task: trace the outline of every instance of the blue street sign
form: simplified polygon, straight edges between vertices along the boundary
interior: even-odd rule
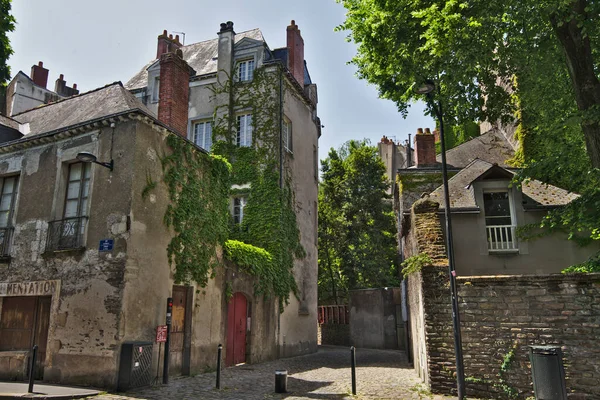
[[[111,251],[113,250],[114,240],[112,239],[104,239],[99,241],[99,251]]]

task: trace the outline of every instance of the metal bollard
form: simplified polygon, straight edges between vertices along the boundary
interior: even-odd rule
[[[28,393],[33,393],[35,365],[36,361],[38,346],[34,345],[32,350],[31,363],[30,361],[29,372],[29,382]]]
[[[355,347],[351,345],[351,368],[352,388],[352,394],[356,396],[356,360]]]
[[[216,388],[220,390],[221,388],[221,368],[222,348],[222,344],[219,344],[218,347],[217,369],[216,374]]]
[[[275,392],[278,393],[287,393],[287,370],[276,370],[275,373]]]

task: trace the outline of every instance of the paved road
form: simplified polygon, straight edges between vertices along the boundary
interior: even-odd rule
[[[323,400],[354,399],[359,400],[402,399],[451,399],[451,397],[432,396],[427,393],[414,371],[407,363],[404,353],[399,351],[357,349],[357,397],[351,396],[350,352],[349,348],[322,346],[317,353],[309,355],[273,361],[256,365],[245,365],[222,370],[222,391],[215,390],[215,373],[206,373],[191,377],[172,379],[168,386],[161,386],[129,392],[125,395],[115,394],[101,395],[90,399],[97,400],[178,399],[208,399],[245,400],[284,399],[289,400],[306,399]],[[288,371],[288,394],[274,394],[274,370],[284,369]]]

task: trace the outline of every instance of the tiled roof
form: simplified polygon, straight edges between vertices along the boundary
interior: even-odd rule
[[[181,47],[184,59],[196,72],[198,76],[217,72],[218,38],[213,39],[184,46]],[[124,86],[129,90],[141,89],[147,86],[148,73],[147,69],[158,60],[154,59],[148,63],[134,76]],[[235,40],[236,43],[245,38],[249,38],[265,42],[264,37],[259,29],[255,29],[235,34]]]
[[[492,129],[486,133],[476,137],[462,144],[447,151],[446,155],[448,167],[463,168],[476,159],[484,160],[491,163],[495,163],[503,167],[508,167],[506,161],[514,156],[515,151],[512,146],[503,134],[497,129]],[[441,162],[441,155],[437,155],[436,161]]]
[[[504,177],[508,180],[512,179],[514,172],[480,159],[476,159],[451,178],[448,180],[451,209],[477,209],[472,183],[488,174],[493,174]],[[571,193],[563,189],[535,180],[531,180],[522,184],[523,200],[523,207],[530,208],[565,205],[577,198],[577,194]],[[441,208],[444,209],[444,191],[442,185],[433,191],[430,195],[430,199],[439,203]]]
[[[111,115],[125,112],[129,110],[141,110],[149,115],[153,115],[137,98],[124,88],[121,82],[116,82],[109,85],[81,94],[64,99],[56,102],[41,106],[14,116],[12,118],[22,124],[28,124],[29,132],[24,136],[26,138],[76,125]]]

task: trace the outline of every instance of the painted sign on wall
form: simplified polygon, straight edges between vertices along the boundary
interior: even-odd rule
[[[57,289],[59,281],[57,280],[52,280],[48,281],[17,282],[16,283],[0,282],[0,296],[46,296],[54,294]]]

